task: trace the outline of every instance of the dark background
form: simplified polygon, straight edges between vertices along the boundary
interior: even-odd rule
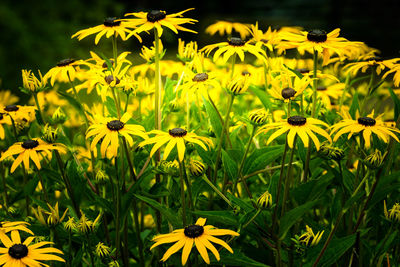
[[[94,36],[88,37],[79,42],[69,37],[79,30],[101,24],[105,17],[122,17],[124,13],[157,9],[165,10],[169,13],[175,13],[191,7],[196,9],[186,13],[186,17],[197,19],[199,23],[187,26],[200,34],[180,33],[179,37],[189,40],[197,40],[200,46],[221,41],[219,37],[211,37],[203,32],[207,26],[217,20],[229,20],[246,23],[254,23],[258,20],[261,29],[266,30],[268,26],[302,26],[306,29],[320,28],[330,31],[338,27],[342,29],[341,36],[354,41],[364,41],[370,46],[381,49],[383,58],[400,57],[400,7],[400,1],[392,0],[369,1],[363,0],[346,1],[342,0],[243,0],[203,1],[197,0],[153,1],[143,0],[132,1],[116,0],[88,1],[68,0],[58,1],[48,0],[28,1],[0,0],[0,77],[2,81],[0,89],[11,89],[16,95],[21,84],[21,69],[41,70],[43,74],[63,58],[89,58],[89,51],[102,52],[111,57],[111,40],[102,38],[98,46],[94,46]],[[170,51],[177,48],[177,36],[170,31],[162,35],[162,40],[172,56],[177,53]],[[140,51],[140,45],[136,39],[132,38],[119,46],[119,51],[132,51],[135,59]],[[152,39],[147,37],[144,44],[149,44]]]

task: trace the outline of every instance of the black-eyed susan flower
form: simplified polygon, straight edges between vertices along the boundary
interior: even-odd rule
[[[155,59],[155,52],[156,52],[155,48],[155,44],[153,44],[153,46],[149,48],[145,46],[142,47],[141,50],[140,56],[144,59],[145,59],[148,64],[150,64],[154,63]],[[161,40],[159,42],[159,59],[161,60],[163,57],[166,51],[166,50],[163,49],[163,46]]]
[[[387,68],[390,69],[395,66],[396,62],[400,61],[400,58],[389,59],[387,60],[383,60],[377,57],[373,57],[365,61],[356,62],[347,64],[343,69],[346,69],[346,72],[351,74],[355,76],[361,70],[362,73],[366,73],[367,69],[376,67],[375,70],[376,74],[380,76],[381,72]]]
[[[35,112],[36,108],[33,106],[10,105],[9,105],[8,105],[4,107],[0,106],[0,114],[4,114],[2,115],[4,116],[8,115],[10,117],[15,121],[23,120],[26,122],[32,122],[35,118]]]
[[[192,159],[189,162],[188,168],[191,175],[196,177],[200,176],[204,173],[205,169],[205,167],[204,163],[198,160]]]
[[[105,118],[101,122],[91,125],[88,129],[86,133],[86,140],[94,135],[94,137],[91,143],[91,149],[94,150],[97,144],[101,140],[101,154],[104,159],[107,150],[110,150],[115,158],[119,147],[119,137],[123,136],[131,147],[134,143],[131,135],[142,137],[143,139],[147,139],[144,127],[140,125],[126,124],[131,117],[129,113],[125,113],[120,119],[114,118]]]
[[[247,42],[238,37],[231,37],[227,42],[223,42],[206,46],[201,49],[200,52],[205,52],[207,56],[209,55],[212,50],[217,49],[213,56],[213,61],[216,62],[221,57],[222,63],[226,63],[233,55],[237,55],[243,62],[245,57],[245,52],[251,53],[255,56],[260,60],[264,62],[266,60],[266,56],[265,51],[261,49],[261,48],[251,44],[247,40]]]
[[[383,154],[382,153],[380,150],[376,149],[375,150],[375,151],[365,157],[364,162],[366,165],[372,169],[375,169],[381,167],[384,161],[387,152]]]
[[[63,254],[60,250],[52,247],[48,247],[44,248],[43,246],[50,244],[53,244],[53,242],[41,242],[34,244],[31,242],[36,238],[33,236],[28,237],[22,242],[18,231],[14,230],[15,231],[11,231],[11,240],[4,232],[0,231],[0,239],[4,247],[0,247],[0,265],[5,266],[18,266],[22,267],[29,266],[49,266],[39,261],[50,261],[54,260],[56,261],[65,262],[65,260],[59,256],[52,253]]]
[[[40,71],[41,70],[38,70],[39,78],[37,78],[31,70],[27,70],[23,69],[22,71],[23,89],[28,92],[38,92],[43,90],[47,87],[45,87],[46,84]]]
[[[208,89],[213,88],[217,89],[221,87],[219,82],[215,73],[211,72],[207,72],[195,73],[189,70],[185,74],[183,84],[178,88],[182,93],[182,97],[186,97],[187,95],[191,96],[192,95],[200,95],[207,96]]]
[[[306,246],[313,246],[317,245],[320,241],[323,235],[324,231],[320,231],[315,234],[314,233],[312,229],[307,224],[306,227],[306,232],[302,234],[299,238],[299,241],[305,245]]]
[[[258,28],[258,23],[257,21],[255,25],[251,25],[249,30],[253,38],[249,41],[256,44],[256,46],[265,47],[271,51],[273,51],[274,47],[278,44],[279,44],[281,40],[280,36],[279,31],[270,27],[269,26],[266,32],[264,32]]]
[[[79,41],[88,36],[93,34],[97,34],[95,38],[95,44],[97,45],[100,39],[104,36],[109,39],[112,36],[120,36],[124,42],[127,38],[127,34],[132,32],[127,27],[127,23],[118,19],[114,17],[109,17],[104,20],[103,24],[93,27],[86,29],[81,30],[70,37],[73,38],[77,37]],[[141,42],[143,41],[136,33],[131,33]]]
[[[0,159],[2,161],[7,158],[14,155],[18,155],[14,161],[11,167],[11,173],[14,172],[17,167],[23,162],[25,169],[29,170],[29,165],[30,159],[32,160],[38,169],[41,169],[40,159],[46,156],[50,157],[52,153],[51,150],[56,150],[62,153],[66,152],[65,146],[59,143],[49,144],[38,138],[29,139],[22,142],[18,142],[14,144],[4,153]]]
[[[249,115],[249,119],[252,124],[256,126],[259,126],[265,124],[269,116],[269,113],[263,109],[253,110]]]
[[[336,101],[343,95],[343,91],[345,87],[345,83],[334,83],[329,85],[323,86],[325,85],[319,86],[317,88],[317,97],[321,99],[322,104],[327,108],[330,109],[332,105]]]
[[[57,201],[54,207],[52,207],[48,202],[47,205],[49,209],[50,210],[46,210],[40,207],[40,206],[36,209],[32,209],[33,212],[35,216],[41,224],[46,225],[53,226],[58,224],[62,222],[64,219],[68,211],[68,207],[60,217],[58,203]],[[45,218],[46,216],[47,214],[47,219]]]
[[[331,135],[335,134],[333,141],[336,142],[341,135],[348,133],[348,139],[350,139],[354,134],[362,132],[363,138],[365,142],[365,147],[368,148],[371,146],[371,134],[373,133],[380,139],[386,143],[389,141],[389,136],[393,137],[397,142],[400,142],[398,138],[395,133],[400,133],[398,129],[387,125],[383,122],[381,118],[383,114],[379,115],[378,117],[374,118],[374,112],[364,117],[358,116],[357,114],[357,120],[353,120],[349,113],[345,112],[341,121],[332,126],[331,131]]]
[[[320,149],[318,152],[319,155],[324,158],[329,159],[338,160],[336,161],[343,159],[344,155],[344,150],[338,147],[333,146],[328,142],[326,141],[321,144]]]
[[[222,21],[218,21],[213,24],[209,25],[206,29],[205,32],[211,35],[215,35],[218,32],[220,36],[222,36],[226,35],[231,36],[233,30],[238,33],[242,39],[244,39],[248,36],[250,35],[249,30],[249,26],[246,24],[236,22]]]
[[[197,20],[189,18],[184,18],[182,14],[195,8],[190,8],[183,11],[173,14],[168,14],[164,11],[158,10],[153,10],[149,12],[138,12],[125,14],[125,16],[133,16],[133,18],[123,19],[122,21],[126,22],[129,27],[136,28],[133,32],[129,34],[127,38],[128,38],[133,34],[144,32],[148,32],[154,28],[156,28],[158,32],[158,36],[161,37],[163,32],[163,27],[168,28],[178,35],[178,30],[196,33],[198,33],[194,31],[186,28],[180,25],[188,23],[193,25]]]
[[[272,195],[268,192],[270,191],[265,191],[257,200],[257,205],[260,209],[264,209],[269,208],[271,207],[273,203],[272,200]]]
[[[68,80],[74,81],[77,73],[76,67],[82,63],[81,61],[73,60],[75,59],[67,58],[69,59],[64,59],[58,62],[56,66],[52,68],[45,74],[43,78],[46,83],[47,83],[50,78],[50,82],[51,86],[54,86],[55,81],[70,81]]]
[[[203,259],[209,265],[210,261],[207,250],[208,248],[219,262],[220,258],[219,252],[211,242],[218,244],[226,248],[229,252],[233,253],[232,248],[224,241],[214,236],[226,235],[239,236],[239,233],[231,230],[223,229],[218,229],[211,225],[205,225],[206,219],[202,218],[199,218],[194,225],[187,226],[183,229],[178,229],[168,234],[162,234],[154,237],[152,241],[157,242],[149,249],[152,249],[162,244],[175,242],[175,244],[168,249],[161,260],[161,261],[165,261],[173,254],[183,248],[181,260],[183,266],[185,265],[190,254],[193,246],[194,245]]]
[[[96,255],[100,257],[105,257],[109,255],[111,250],[108,246],[101,242],[99,242],[96,246]]]
[[[296,77],[298,76],[293,77],[284,73],[280,75],[270,77],[269,82],[271,84],[271,88],[267,90],[270,95],[276,99],[287,101],[292,100],[301,95],[305,89],[309,86],[312,80],[308,77],[304,75],[302,78]]]
[[[101,217],[103,213],[99,213],[99,214],[94,221],[91,220],[87,218],[85,214],[81,211],[82,216],[80,218],[78,223],[76,223],[76,230],[77,230],[82,233],[86,233],[90,231],[94,231],[98,225]]]
[[[179,38],[178,41],[178,52],[177,57],[184,62],[192,61],[197,54],[198,52],[198,47],[197,42],[193,41],[191,41],[185,44],[185,42]]]
[[[32,235],[34,235],[34,233],[29,229],[26,227],[30,224],[29,223],[22,221],[1,221],[0,224],[0,231],[6,233],[14,230],[26,232]]]
[[[272,129],[278,129],[268,138],[267,143],[268,144],[281,135],[288,132],[287,137],[287,141],[290,148],[293,148],[294,140],[294,136],[298,135],[306,148],[309,144],[309,137],[315,145],[318,151],[320,147],[320,142],[318,138],[314,133],[316,133],[326,138],[331,142],[331,137],[326,131],[316,125],[322,125],[329,128],[329,125],[322,121],[314,118],[307,118],[300,116],[290,116],[287,120],[268,124],[262,127],[258,130],[257,135],[259,134],[266,133]]]
[[[384,201],[384,213],[386,218],[395,222],[400,222],[400,204],[396,202],[388,212],[386,205],[386,201]]]
[[[150,153],[151,158],[159,148],[165,144],[167,144],[164,151],[163,159],[167,159],[168,156],[172,150],[176,146],[177,148],[179,161],[182,162],[184,158],[186,147],[185,142],[197,144],[205,150],[207,150],[207,146],[210,147],[214,144],[212,142],[209,138],[199,136],[194,133],[188,133],[185,129],[179,128],[174,128],[166,132],[158,130],[153,130],[148,133],[156,135],[140,143],[142,147],[149,144],[154,144],[154,145]]]
[[[348,50],[346,48],[350,46],[359,46],[360,43],[355,42],[351,42],[346,39],[342,37],[339,37],[340,29],[338,28],[328,33],[322,30],[316,29],[309,31],[301,31],[297,33],[287,32],[282,32],[280,35],[283,41],[281,43],[280,47],[285,49],[296,48],[302,55],[306,51],[312,53],[317,50],[323,57],[323,65],[327,64],[329,60],[331,55],[335,53],[341,57],[345,57]]]
[[[12,124],[11,121],[10,117],[9,117],[2,113],[0,113],[0,139],[4,139],[5,137],[5,133],[3,124],[4,125],[10,125]]]
[[[73,217],[69,217],[69,219],[64,223],[64,227],[67,231],[71,232],[76,231],[78,226]]]
[[[227,81],[225,86],[228,92],[233,95],[239,95],[245,93],[249,87],[251,82],[251,76],[249,75],[238,75]]]

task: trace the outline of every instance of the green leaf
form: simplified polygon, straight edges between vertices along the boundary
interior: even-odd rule
[[[225,172],[227,173],[231,181],[234,181],[239,178],[237,177],[238,169],[236,162],[233,160],[225,150],[222,150],[222,160]]]
[[[117,117],[117,111],[114,99],[108,96],[107,95],[106,100],[104,103],[107,109],[111,116],[116,117]]]
[[[39,180],[39,178],[38,177],[34,177],[34,178],[29,180],[27,184],[23,187],[23,191],[25,196],[29,196],[33,195],[34,192],[38,184]]]
[[[319,266],[330,266],[336,262],[337,262],[340,257],[349,249],[354,245],[356,238],[356,234],[355,234],[341,238],[333,239],[327,248],[327,249],[320,261],[318,265]],[[314,259],[310,261],[304,266],[312,266],[312,265],[316,259],[321,250],[321,246],[318,246],[314,249],[310,250],[310,259]]]
[[[393,92],[392,88],[388,88],[392,99],[394,103],[394,120],[397,121],[400,111],[400,101],[396,94]]]
[[[349,112],[353,119],[354,117],[355,119],[356,112],[359,111],[359,105],[358,96],[358,92],[354,92],[356,93],[354,94],[352,104],[351,104]]]
[[[267,95],[266,92],[254,86],[250,86],[249,89],[252,92],[258,97],[265,108],[267,110],[269,110],[271,105],[271,104]]]
[[[204,217],[213,222],[231,226],[237,226],[239,225],[238,221],[238,217],[234,215],[232,211],[194,211],[192,213],[200,217]]]
[[[223,265],[236,266],[257,267],[269,267],[268,265],[258,262],[246,256],[243,252],[235,250],[233,254],[229,253],[229,252],[224,250],[221,254],[221,259],[219,262],[215,260],[211,260],[211,264],[214,265]]]
[[[250,212],[250,211],[254,210],[254,208],[251,204],[250,202],[247,202],[241,199],[236,197],[233,195],[229,193],[227,193],[227,197],[234,205],[239,207],[246,212]]]
[[[175,227],[181,227],[182,225],[182,221],[180,220],[178,215],[174,213],[169,208],[164,205],[163,205],[152,199],[136,194],[134,194],[135,197],[143,201],[157,210]]]
[[[211,103],[203,97],[203,101],[206,111],[207,114],[210,120],[210,122],[214,132],[218,137],[221,136],[222,126],[221,118]]]
[[[316,201],[309,202],[303,205],[297,207],[285,213],[285,214],[281,220],[280,224],[279,235],[282,240],[286,235],[288,231],[297,221],[303,217],[304,213],[308,212],[311,208],[319,202],[319,200],[314,200]]]
[[[270,146],[255,150],[246,160],[242,173],[244,175],[260,170],[266,167],[278,158],[283,154],[284,146],[280,145],[276,146]]]

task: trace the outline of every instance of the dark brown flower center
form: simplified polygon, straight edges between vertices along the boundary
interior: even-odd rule
[[[310,72],[310,70],[306,68],[300,68],[295,70],[302,74],[305,74]]]
[[[297,92],[292,88],[289,87],[285,88],[281,91],[281,94],[284,99],[288,99],[294,97],[294,96]]]
[[[102,67],[107,69],[108,67],[107,63],[105,60],[104,63],[103,62]],[[113,65],[114,63],[114,61],[112,60],[110,60],[110,64]]]
[[[166,16],[166,12],[158,10],[153,10],[149,12],[148,12],[147,16],[147,20],[150,22],[156,22],[165,18]]]
[[[368,117],[361,117],[359,118],[358,119],[358,123],[365,126],[374,126],[376,124],[376,120],[372,118]]]
[[[197,225],[191,225],[186,227],[185,226],[184,232],[185,236],[192,238],[195,238],[200,236],[204,233],[204,229],[203,226]]]
[[[187,131],[181,128],[174,128],[169,130],[169,134],[174,137],[182,137],[186,135],[187,133]]]
[[[19,109],[19,107],[15,105],[9,105],[5,107],[4,110],[8,112],[14,111],[18,111]]]
[[[75,62],[75,60],[70,58],[68,59],[64,59],[58,62],[57,65],[59,67],[67,66]]]
[[[327,35],[325,31],[317,29],[315,29],[310,31],[309,31],[307,35],[307,39],[310,41],[318,43],[325,42],[327,39]]]
[[[0,120],[2,120],[4,118],[3,113],[0,113]]]
[[[110,130],[114,131],[118,131],[122,129],[124,127],[124,123],[119,120],[113,120],[107,123],[107,128]]]
[[[104,26],[109,27],[119,26],[121,23],[121,21],[116,21],[117,18],[115,17],[109,17],[105,19],[103,23]]]
[[[240,37],[230,37],[232,38],[228,41],[229,45],[234,46],[243,46],[245,44],[245,40],[244,42]]]
[[[301,126],[305,124],[307,120],[306,119],[305,117],[299,116],[292,116],[287,119],[287,121],[290,125],[297,126]]]
[[[114,80],[114,76],[113,75],[109,75],[105,77],[105,82],[106,80],[107,84],[111,84]],[[120,83],[120,81],[116,76],[115,78],[115,83],[116,85]]]
[[[268,43],[269,40],[265,39],[261,39],[260,41],[264,43]]]
[[[317,91],[326,91],[327,89],[327,87],[322,86],[318,86],[320,87],[317,87]]]
[[[28,249],[26,245],[22,244],[15,244],[9,248],[8,253],[12,258],[16,259],[20,259],[26,257],[28,254]]]
[[[37,147],[39,144],[40,143],[36,140],[28,140],[24,141],[21,145],[24,149],[31,149]]]
[[[192,80],[194,82],[203,82],[207,80],[208,78],[208,74],[206,73],[199,73],[197,74],[196,74]]]
[[[251,76],[251,73],[249,71],[246,70],[242,71],[242,74],[241,72],[242,76],[246,76],[247,75]]]

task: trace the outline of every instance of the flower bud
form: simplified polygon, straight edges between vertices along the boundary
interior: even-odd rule
[[[340,148],[332,146],[331,146],[329,142],[323,142],[320,147],[320,149],[318,152],[319,155],[324,158],[328,159],[332,159],[337,161],[343,159],[344,157],[344,150]]]
[[[54,113],[53,114],[51,120],[52,123],[57,124],[62,124],[67,120],[67,116],[66,115],[61,108],[62,107],[58,107]]]
[[[191,175],[196,177],[200,176],[204,173],[205,169],[205,164],[198,160],[195,160],[191,159],[189,165],[189,170]]]
[[[238,95],[242,94],[247,91],[248,88],[250,84],[250,75],[240,76],[242,75],[238,76],[233,79],[228,83],[227,88],[230,93],[234,95]]]
[[[53,143],[57,140],[58,134],[58,128],[55,129],[53,128],[48,124],[46,124],[43,129],[42,132],[42,137],[45,141],[49,143]]]
[[[258,208],[263,209],[269,208],[271,207],[273,203],[272,202],[272,195],[267,191],[266,190],[257,200],[257,204]]]
[[[382,166],[384,158],[385,158],[386,154],[385,152],[382,156],[382,152],[376,149],[375,152],[372,153],[365,158],[364,163],[369,167],[372,169],[376,169]]]
[[[256,126],[262,125],[265,123],[268,117],[268,113],[263,109],[258,109],[260,110],[256,110],[250,113],[249,116],[250,122],[254,125],[258,125]]]

